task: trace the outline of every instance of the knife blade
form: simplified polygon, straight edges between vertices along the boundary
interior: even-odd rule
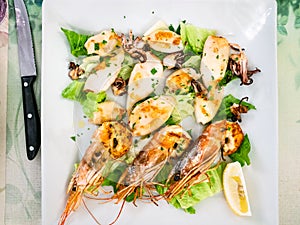
[[[25,136],[27,157],[29,160],[33,160],[37,154],[40,148],[41,140],[41,130],[40,119],[35,98],[33,85],[37,75],[36,70],[32,39],[29,21],[27,11],[23,0],[14,0],[15,13],[16,17],[17,38],[18,44],[18,55],[20,71],[22,88],[23,109],[24,113]]]

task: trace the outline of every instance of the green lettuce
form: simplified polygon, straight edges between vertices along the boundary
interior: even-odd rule
[[[216,31],[203,28],[200,28],[190,24],[188,24],[181,22],[180,25],[180,33],[182,41],[185,46],[186,50],[193,50],[193,52],[197,54],[201,54],[203,51],[203,47],[206,40],[208,36],[217,34],[216,33]]]
[[[234,97],[233,95],[229,94],[223,98],[221,105],[217,114],[214,118],[215,122],[216,121],[224,119],[230,119],[234,118],[234,116],[231,111],[230,108],[233,104],[238,104],[240,103],[240,99]],[[248,110],[256,110],[256,107],[253,105],[244,101],[242,101],[241,104],[242,105],[248,108]]]
[[[62,97],[66,98],[67,99],[80,102],[85,99],[85,95],[83,91],[83,89],[85,82],[77,80],[73,80],[62,92]]]
[[[163,60],[167,55],[167,53],[162,52],[154,50],[155,49],[152,49],[150,50],[152,54],[159,58],[161,60]]]
[[[125,170],[127,165],[123,163],[119,163],[115,168],[111,170],[111,168],[109,174],[108,172],[106,177],[105,175],[105,178],[102,184],[102,186],[112,186],[114,190],[114,191],[116,194],[118,182],[121,176]]]
[[[82,106],[83,107],[83,111],[87,117],[92,118],[93,114],[93,112],[96,112],[98,107],[98,103],[105,101],[106,97],[106,92],[101,92],[97,93],[89,92],[87,93],[83,91],[84,83],[86,82],[75,80],[73,80],[62,92],[62,97],[63,97],[70,100],[79,102]]]
[[[88,92],[86,95],[86,96],[85,100],[81,102],[81,106],[82,104],[84,114],[90,118],[94,117],[93,116],[93,113],[97,111],[98,109],[98,104],[104,101],[105,101],[106,97],[106,92],[103,91],[98,93]]]
[[[176,105],[170,117],[166,122],[167,125],[172,125],[180,123],[183,119],[189,116],[192,116],[194,112],[193,102],[194,100],[194,93],[189,93],[185,95],[179,95],[181,94],[175,95],[177,94],[173,95],[176,101]]]
[[[166,182],[168,178],[169,174],[170,174],[173,167],[171,163],[167,162],[163,167],[155,178],[155,181],[162,184],[166,184]],[[158,192],[158,193],[163,194],[167,189],[167,187],[165,186],[157,185],[156,188]]]
[[[193,185],[189,190],[187,190],[183,193],[181,193],[172,198],[170,202],[175,208],[182,209],[186,212],[193,214],[196,212],[194,206],[203,200],[214,195],[218,193],[223,190],[222,182],[223,172],[227,163],[223,162],[217,166],[207,171],[207,175],[202,175],[201,179],[205,180],[198,184]],[[157,185],[156,189],[159,194],[164,194],[167,189],[168,188]],[[165,171],[160,173],[168,173],[169,169],[168,167]],[[158,174],[162,180],[163,174]]]
[[[248,155],[251,149],[251,145],[247,133],[244,137],[244,139],[238,150],[234,153],[230,155],[229,156],[232,161],[238,161],[241,165],[242,166],[246,165],[244,164],[250,165],[250,159]]]
[[[71,30],[65,29],[66,28],[61,28],[61,29],[64,33],[68,41],[70,46],[71,54],[75,56],[76,57],[83,55],[83,56],[87,55],[87,51],[85,47],[84,46],[85,43],[91,35],[79,34]]]
[[[122,78],[124,80],[129,80],[131,73],[133,69],[134,65],[124,65],[126,66],[122,66],[120,72],[119,71],[118,77]]]
[[[174,125],[179,124],[182,120],[182,119],[178,110],[174,109],[171,115],[165,123],[167,125]]]
[[[189,93],[185,95],[176,95],[174,96],[176,100],[176,104],[175,108],[179,111],[181,118],[183,119],[189,116],[192,116],[194,112],[193,102],[194,98],[194,94],[193,93]]]
[[[198,73],[200,69],[201,56],[197,55],[193,55],[195,56],[192,56],[188,59],[182,64],[182,67],[188,68],[192,68],[196,70]]]
[[[225,86],[232,81],[238,78],[239,78],[239,77],[233,74],[231,70],[227,69],[224,76],[220,82],[218,84],[220,87]]]
[[[105,178],[103,184],[102,182],[102,186],[110,186],[111,182],[115,182],[114,183],[118,182],[120,177],[123,173],[125,170],[127,165],[121,162],[112,160],[108,160],[104,167],[103,171],[103,175]]]
[[[195,213],[195,211],[194,206],[203,200],[214,195],[219,192],[223,190],[222,183],[223,171],[224,171],[226,164],[227,163],[221,163],[220,165],[207,171],[207,175],[209,178],[206,183],[206,181],[202,182],[191,187],[189,191],[187,191],[182,195],[181,193],[176,196],[172,199],[170,203],[176,207],[180,206],[179,207],[189,213]],[[202,178],[203,180],[208,178],[204,174]]]
[[[130,55],[126,53],[124,59],[123,63],[122,61],[122,66],[120,71],[118,75],[118,77],[119,77],[126,81],[127,80],[129,80],[131,73],[134,67],[136,62],[134,60]]]

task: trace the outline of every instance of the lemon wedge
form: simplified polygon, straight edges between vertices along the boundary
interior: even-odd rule
[[[239,162],[234,162],[232,163],[228,163],[225,168],[223,175],[223,185],[225,197],[228,204],[235,214],[239,215],[240,216],[251,216],[251,211],[248,196],[244,177],[243,172],[241,166]]]

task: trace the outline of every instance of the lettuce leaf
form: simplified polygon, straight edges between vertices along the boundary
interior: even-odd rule
[[[127,80],[129,80],[131,73],[136,63],[132,57],[128,54],[126,52],[125,56],[124,61],[123,61],[121,69],[118,75],[118,77],[119,77],[126,81]]]
[[[183,119],[189,116],[192,116],[194,112],[193,99],[194,101],[194,95],[193,93],[189,93],[185,95],[175,95],[176,103],[176,107],[180,114],[181,118],[182,119]]]
[[[188,51],[190,49],[197,54],[201,54],[203,51],[203,47],[206,40],[208,36],[217,34],[216,33],[216,31],[203,28],[200,28],[190,24],[188,24],[181,22],[180,25],[180,33],[182,41],[185,46],[185,47]]]
[[[167,125],[175,125],[179,124],[182,120],[182,119],[178,110],[174,109],[171,115],[165,123]]]
[[[216,121],[224,119],[231,119],[235,116],[231,113],[230,108],[233,104],[238,104],[240,103],[240,99],[234,97],[233,95],[229,94],[223,98],[221,105],[217,114],[214,118],[214,121]],[[256,110],[256,107],[253,105],[244,101],[240,104],[248,108],[248,110]]]
[[[201,56],[197,55],[193,55],[195,56],[192,56],[188,59],[182,64],[182,67],[187,68],[192,68],[196,70],[198,72],[199,72],[201,60]]]
[[[194,93],[189,93],[184,95],[177,94],[179,95],[172,95],[176,100],[176,105],[170,117],[166,122],[167,125],[174,125],[179,123],[185,118],[189,116],[192,116],[194,112],[193,99],[194,101]]]
[[[126,81],[127,80],[129,80],[131,73],[133,69],[134,65],[124,65],[126,66],[122,66],[120,71],[118,75],[118,77],[119,77]]]
[[[163,60],[167,55],[167,53],[162,52],[154,50],[155,49],[152,49],[150,50],[152,54],[159,58],[161,60]]]
[[[115,194],[117,190],[117,187],[118,181],[125,170],[127,165],[120,163],[116,168],[111,171],[110,172],[105,178],[102,184],[102,186],[112,186],[114,190]]]
[[[238,161],[241,165],[242,166],[246,165],[244,164],[250,165],[250,159],[248,155],[251,149],[251,145],[247,133],[244,137],[244,139],[238,150],[234,153],[230,155],[229,156],[232,161]]]
[[[170,202],[174,207],[184,209],[186,212],[194,214],[195,212],[194,206],[203,200],[214,195],[219,192],[223,190],[222,183],[223,172],[227,163],[223,162],[216,167],[211,169],[207,171],[207,175],[209,179],[204,175],[203,174],[202,180],[207,179],[207,181],[202,182],[191,187],[189,191],[187,191],[182,195],[181,193],[174,197]]]
[[[233,74],[231,70],[226,70],[225,74],[221,81],[218,84],[220,87],[225,86],[232,81],[238,78],[239,78],[239,77]]]
[[[65,29],[66,28],[61,28],[61,29],[64,33],[68,41],[70,46],[71,54],[75,56],[76,57],[83,55],[87,55],[87,51],[85,47],[84,46],[85,43],[91,35],[89,35],[79,34],[71,30]]]
[[[82,106],[83,107],[83,111],[87,117],[92,118],[93,114],[93,112],[97,111],[98,107],[98,103],[105,101],[106,97],[106,92],[98,92],[100,93],[87,92],[89,93],[83,92],[84,83],[86,82],[75,80],[73,80],[62,92],[62,97],[63,97],[70,100],[79,102]]]
[[[170,202],[175,208],[182,209],[186,212],[192,214],[196,213],[194,206],[203,200],[214,195],[218,193],[223,190],[222,182],[223,172],[227,163],[223,162],[217,166],[207,171],[207,176],[203,175],[200,179],[206,180],[198,184],[194,185],[187,191],[183,194],[181,193],[172,198]],[[171,167],[166,165],[160,172],[156,178],[157,181],[163,183],[170,171]],[[156,189],[159,194],[163,194],[167,191],[167,187],[159,185],[156,185]],[[209,179],[206,179],[208,175]]]
[[[98,103],[105,101],[106,97],[106,92],[103,91],[103,92],[96,93],[98,94],[92,92],[88,92],[86,95],[86,99],[85,100],[81,102],[82,108],[83,106],[83,111],[87,117],[91,118],[93,117],[93,113],[97,111],[98,109]]]
[[[73,80],[62,92],[62,97],[66,98],[67,99],[80,102],[85,99],[85,94],[83,93],[83,89],[85,82],[77,80]]]

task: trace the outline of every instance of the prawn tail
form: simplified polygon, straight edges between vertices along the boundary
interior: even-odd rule
[[[65,207],[65,209],[60,218],[58,225],[64,225],[66,220],[68,217],[72,212],[73,211],[77,209],[82,199],[82,191],[79,191],[72,193],[68,199],[67,203]]]

